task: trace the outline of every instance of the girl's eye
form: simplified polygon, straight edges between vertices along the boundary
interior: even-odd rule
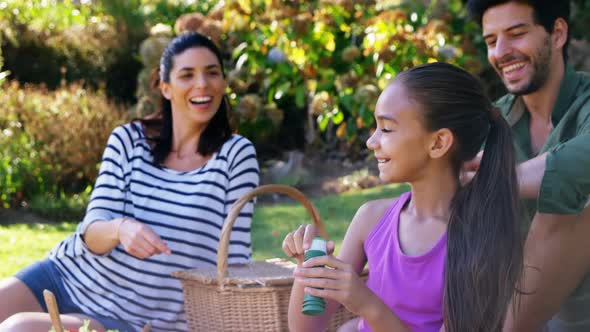
[[[385,133],[389,133],[393,131],[392,130],[384,128],[382,128],[381,131]]]

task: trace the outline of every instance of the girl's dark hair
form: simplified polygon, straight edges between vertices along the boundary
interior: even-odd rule
[[[519,209],[514,149],[509,125],[489,100],[481,83],[469,73],[452,65],[443,63],[431,63],[410,69],[397,76],[396,81],[402,84],[411,99],[421,106],[425,127],[431,131],[447,127],[454,135],[454,145],[451,149],[451,160],[458,179],[462,164],[475,157],[485,142],[485,148],[479,169],[472,180],[460,188],[452,199],[447,234],[447,252],[445,270],[444,303],[444,324],[447,332],[482,332],[501,331],[509,303],[516,292],[522,269],[522,241],[519,224]]]
[[[172,147],[172,115],[171,102],[161,95],[161,103],[159,111],[155,114],[139,120],[143,127],[151,147],[154,160],[154,164],[162,164],[171,151]],[[215,44],[207,37],[193,32],[183,34],[173,39],[168,45],[161,56],[159,68],[152,77],[152,87],[157,89],[160,81],[170,82],[170,73],[174,65],[174,57],[189,49],[201,47],[206,48],[214,54],[219,62],[223,74],[224,70],[221,53]],[[203,132],[198,144],[197,152],[203,155],[209,155],[219,150],[225,141],[231,137],[233,129],[230,119],[231,107],[226,95],[224,96],[219,108]]]

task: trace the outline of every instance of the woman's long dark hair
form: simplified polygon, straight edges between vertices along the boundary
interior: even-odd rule
[[[171,151],[173,134],[171,101],[161,96],[161,103],[159,111],[155,114],[139,120],[141,123],[152,150],[154,165],[162,164]],[[168,45],[161,56],[159,68],[152,77],[152,87],[157,89],[160,81],[170,82],[170,73],[174,65],[174,57],[188,49],[202,47],[206,48],[214,54],[219,62],[223,75],[225,76],[221,53],[215,44],[208,37],[192,32],[183,34],[173,39]],[[233,129],[230,119],[231,107],[226,95],[224,96],[219,108],[201,135],[197,148],[197,152],[205,156],[213,153],[219,150],[225,141],[231,137]]]
[[[480,166],[472,181],[459,188],[452,200],[447,235],[447,252],[445,270],[444,303],[444,324],[447,332],[501,332],[509,303],[514,297],[522,270],[522,241],[519,222],[519,206],[515,165],[515,154],[509,125],[491,104],[480,82],[466,71],[446,63],[432,63],[413,68],[398,75],[395,81],[401,81],[409,96],[422,107],[426,129],[434,131],[443,128],[451,130],[454,136],[454,145],[451,151],[452,162],[458,178],[463,163],[475,157],[485,142],[485,147]]]

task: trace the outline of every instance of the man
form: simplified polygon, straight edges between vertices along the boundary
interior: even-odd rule
[[[507,0],[501,1],[469,0],[468,7],[471,13],[482,25],[483,37],[487,45],[489,63],[498,73],[509,93],[496,102],[511,126],[519,163],[518,170],[520,192],[528,214],[525,224],[528,233],[525,245],[525,265],[523,283],[518,287],[522,292],[516,299],[507,317],[505,331],[538,331],[545,327],[552,332],[573,332],[590,331],[590,219],[590,208],[586,208],[590,191],[590,77],[583,73],[577,73],[565,64],[567,59],[569,0]]]

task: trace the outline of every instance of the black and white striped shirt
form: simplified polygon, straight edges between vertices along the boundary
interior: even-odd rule
[[[183,309],[183,296],[180,281],[170,276],[171,272],[216,263],[216,250],[223,222],[232,204],[245,193],[259,184],[259,169],[254,148],[250,141],[238,135],[233,135],[205,165],[192,171],[185,172],[175,171],[152,163],[153,158],[140,125],[136,122],[115,128],[110,136],[103,157],[99,173],[84,220],[79,225],[76,232],[54,248],[49,256],[61,272],[67,290],[73,301],[87,314],[110,317],[127,322],[138,329],[150,320],[154,331],[187,331],[187,325]],[[100,220],[111,220],[123,216],[127,216],[147,224],[167,243],[173,254],[169,256],[162,254],[141,260],[127,254],[120,244],[106,255],[96,255],[89,251],[81,236],[92,222]],[[229,263],[243,263],[249,261],[251,254],[250,224],[253,208],[252,202],[245,206],[235,223],[231,236],[229,255]]]

